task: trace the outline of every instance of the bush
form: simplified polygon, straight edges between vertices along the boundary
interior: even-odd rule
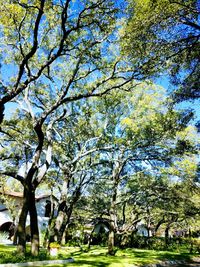
[[[8,252],[0,252],[0,264],[3,263],[16,263],[32,261],[37,261],[46,260],[50,258],[46,251],[45,250],[41,250],[39,255],[37,256],[39,257],[33,257],[30,253],[29,251],[26,255],[27,256],[23,256],[16,253],[16,251]]]
[[[11,263],[11,262],[13,263],[24,262],[26,258],[23,256],[16,254],[16,252],[11,252],[13,253],[0,253],[0,263]]]
[[[52,248],[60,248],[61,247],[60,244],[56,243],[58,242],[53,242],[51,243],[50,243],[49,247]]]
[[[190,252],[193,253],[191,252],[196,252],[200,253],[200,238],[191,238],[189,242],[190,242]]]
[[[132,235],[131,242],[131,247],[138,248],[147,248],[148,246],[148,238],[143,236],[134,235],[133,237]]]
[[[144,249],[163,250],[175,251],[179,252],[180,250],[184,250],[191,253],[195,252],[193,253],[200,252],[200,239],[198,238],[187,238],[179,237],[169,238],[167,245],[164,237],[148,237],[135,235],[131,237],[131,241],[129,243],[127,240],[126,244],[122,242],[121,246],[125,248],[126,247],[131,247]]]
[[[149,239],[147,244],[147,248],[155,250],[163,250],[166,246],[164,238],[160,237],[152,237],[150,238]]]

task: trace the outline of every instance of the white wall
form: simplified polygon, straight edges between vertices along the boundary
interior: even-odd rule
[[[49,219],[48,217],[44,217],[45,213],[46,200],[50,200],[50,198],[45,198],[36,202],[36,206],[38,215],[38,219],[39,229],[41,230],[45,229],[48,224]],[[8,222],[12,222],[12,218],[10,214],[9,210],[4,211],[0,212],[0,226],[5,223]],[[29,226],[30,224],[30,218],[28,215],[27,219],[26,226]],[[21,206],[21,203],[18,203],[23,200],[21,199],[20,199],[16,201],[16,205]],[[7,208],[1,202],[0,205],[0,209],[2,209]],[[19,209],[19,207],[15,207],[18,209]],[[20,210],[19,211],[20,213]]]
[[[0,226],[7,222],[12,222],[13,221],[11,216],[8,210],[7,210],[0,212]]]

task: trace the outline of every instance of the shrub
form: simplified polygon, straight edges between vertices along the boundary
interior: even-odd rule
[[[3,263],[15,263],[26,262],[31,261],[46,260],[50,258],[46,250],[41,250],[39,255],[36,257],[32,256],[30,252],[27,253],[26,256],[23,256],[16,253],[16,251],[8,252],[0,252],[0,264]]]
[[[10,262],[14,263],[23,262],[25,261],[25,257],[20,255],[16,254],[16,252],[11,252],[13,253],[0,253],[0,263],[12,263]]]
[[[56,243],[58,242],[53,242],[51,243],[50,243],[49,247],[52,248],[60,248],[61,247],[60,244]]]

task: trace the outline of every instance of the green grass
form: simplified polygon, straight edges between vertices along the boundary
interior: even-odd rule
[[[85,252],[78,247],[65,247],[60,249],[57,259],[65,259],[71,257],[73,257],[75,261],[74,263],[70,263],[57,265],[48,265],[48,267],[76,267],[80,266],[87,267],[130,267],[134,265],[143,265],[149,263],[155,263],[160,261],[169,260],[183,260],[190,261],[194,255],[188,253],[182,252],[157,251],[151,250],[133,249],[131,248],[123,250],[118,250],[115,256],[107,256],[107,248],[98,246],[92,246],[89,252]],[[6,246],[0,245],[0,253],[6,253],[11,255],[11,259],[13,256],[15,251],[15,247],[10,246]],[[30,258],[26,259],[26,260],[30,261]]]
[[[139,265],[143,265],[149,263],[155,263],[159,261],[168,260],[181,260],[186,259],[184,260],[191,261],[192,255],[185,253],[179,253],[163,251],[144,250],[138,249],[134,249],[118,250],[115,256],[107,256],[107,248],[97,247],[92,247],[89,252],[83,252],[79,249],[71,248],[67,248],[62,251],[63,258],[72,257],[75,259],[75,263],[69,263],[66,265],[51,265],[51,267],[66,266],[74,267],[78,266],[89,267],[95,266],[93,267],[130,267],[134,265],[132,264]]]

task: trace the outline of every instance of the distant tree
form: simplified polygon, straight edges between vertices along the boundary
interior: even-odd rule
[[[166,99],[161,89],[151,84],[141,84],[125,97],[118,91],[105,96],[104,106],[101,98],[101,107],[99,107],[99,117],[108,121],[105,131],[105,139],[108,144],[112,144],[112,148],[100,157],[106,160],[102,166],[100,182],[97,181],[97,187],[94,187],[94,192],[97,192],[99,187],[103,187],[99,191],[103,196],[99,198],[105,200],[101,203],[97,201],[96,206],[99,210],[99,214],[105,215],[109,224],[108,253],[112,255],[116,252],[114,248],[116,234],[120,235],[129,234],[133,231],[136,222],[148,216],[150,202],[153,201],[151,197],[155,196],[154,185],[150,180],[150,173],[159,173],[161,166],[165,167],[172,164],[173,160],[177,157],[181,157],[184,153],[188,153],[188,148],[186,147],[181,151],[181,155],[176,153],[178,137],[180,134],[180,140],[186,126],[190,117],[186,117],[167,106]],[[144,175],[140,178],[145,181],[137,181],[131,191],[129,185],[134,180],[134,176],[141,171]],[[130,206],[136,201],[137,205]],[[196,148],[194,145],[193,149],[195,153]],[[160,198],[161,190],[157,199]],[[104,110],[108,111],[104,114]]]

